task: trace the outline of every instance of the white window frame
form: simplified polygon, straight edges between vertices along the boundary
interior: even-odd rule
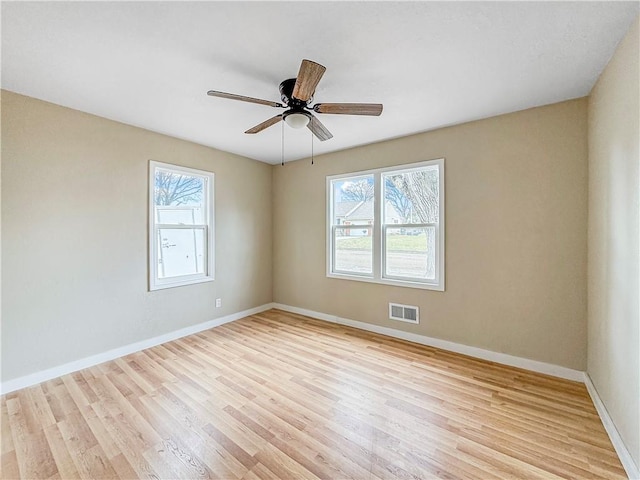
[[[445,291],[445,191],[444,158],[432,160],[334,175],[326,176],[326,215],[326,277],[333,278],[438,291]],[[343,225],[336,226],[332,225],[334,204],[332,181],[373,174],[374,180],[374,222],[372,226],[373,256],[373,274],[362,274],[337,271],[333,270],[334,254],[334,228],[347,228]],[[439,216],[437,224],[396,224],[382,225],[384,202],[382,198],[383,187],[381,179],[383,173],[407,171],[436,165],[438,167],[439,185]],[[394,228],[418,228],[435,226],[436,231],[435,240],[436,244],[435,275],[435,280],[421,280],[399,277],[385,276],[385,231],[387,227]]]
[[[148,188],[149,210],[149,227],[148,231],[149,247],[149,291],[213,281],[215,276],[214,247],[214,173],[182,166],[158,162],[151,160],[149,164],[149,184]],[[200,177],[204,179],[204,196],[206,200],[203,215],[206,223],[197,225],[167,224],[156,223],[154,190],[155,186],[155,176],[158,169],[187,175]],[[177,228],[200,229],[204,230],[206,250],[204,262],[205,272],[196,274],[167,278],[159,278],[157,269],[158,261],[158,244],[157,239],[159,230],[163,228]]]

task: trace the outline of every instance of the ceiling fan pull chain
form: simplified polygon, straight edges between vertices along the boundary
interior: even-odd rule
[[[314,123],[313,123],[315,119],[313,116],[311,119],[312,124],[311,137],[311,165],[314,165],[314,136],[313,131]]]
[[[284,166],[284,122],[280,122],[282,123],[282,130],[281,141],[281,165]]]

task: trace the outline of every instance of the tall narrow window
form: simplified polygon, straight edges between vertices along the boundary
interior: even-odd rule
[[[374,180],[373,175],[340,178],[332,182],[332,193],[335,200],[332,215],[331,238],[333,255],[332,262],[332,272],[371,277],[373,273],[373,249],[374,199]]]
[[[444,160],[436,160],[408,165],[327,177],[328,199],[328,240],[327,275],[331,277],[437,290],[444,290]]]
[[[383,278],[423,282],[432,282],[436,281],[437,243],[436,235],[439,221],[439,169],[437,165],[381,173],[382,196],[386,207],[382,210]]]
[[[209,281],[214,279],[213,246],[213,189],[214,177],[213,173],[151,161],[150,166],[149,200],[150,206],[149,248],[150,254],[150,289],[153,290]]]

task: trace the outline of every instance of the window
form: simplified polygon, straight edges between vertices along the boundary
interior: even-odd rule
[[[214,280],[213,243],[213,199],[214,177],[213,173],[151,161],[150,166],[149,197],[150,210],[149,214],[150,290],[154,290]]]
[[[327,177],[328,220],[327,245],[327,276],[331,277],[444,291],[444,159],[406,165]]]

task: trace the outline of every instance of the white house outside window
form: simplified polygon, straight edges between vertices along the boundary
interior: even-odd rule
[[[331,277],[444,291],[444,159],[406,165],[327,177],[328,218],[327,245],[327,276]]]
[[[213,223],[214,173],[150,161],[149,199],[150,209],[149,215],[150,289],[154,290],[214,280],[213,243]]]

